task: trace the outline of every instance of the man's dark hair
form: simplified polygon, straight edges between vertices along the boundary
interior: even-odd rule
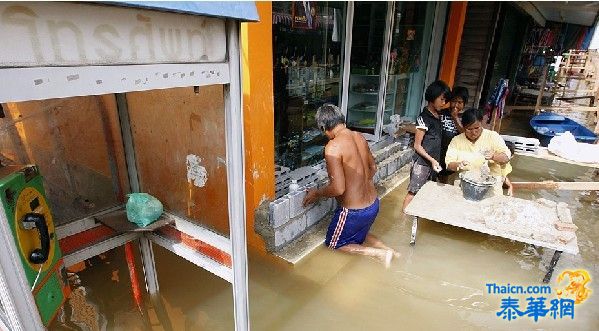
[[[452,92],[452,100],[456,98],[456,97],[460,97],[463,101],[465,105],[468,102],[469,94],[469,93],[467,88],[462,86],[457,86],[459,87],[455,87]]]
[[[449,87],[445,82],[441,80],[437,80],[432,83],[426,88],[425,95],[425,101],[432,102],[440,96],[444,95],[447,101],[449,99],[451,95],[451,91]]]
[[[326,131],[330,131],[335,127],[340,124],[345,124],[345,118],[340,109],[340,108],[335,105],[331,104],[324,104],[318,108],[315,117],[319,129]]]
[[[477,109],[473,108],[472,108],[465,110],[462,115],[461,120],[463,126],[465,127],[470,125],[476,122],[477,121],[481,121],[483,120],[483,116],[482,112]]]

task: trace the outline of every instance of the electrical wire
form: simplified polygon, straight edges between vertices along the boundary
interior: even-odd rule
[[[43,267],[43,263],[41,264],[36,277],[32,286],[31,291],[33,292],[34,289],[38,281],[41,274],[42,269]]]

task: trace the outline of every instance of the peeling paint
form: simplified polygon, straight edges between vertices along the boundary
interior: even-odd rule
[[[196,155],[190,154],[186,156],[187,175],[187,179],[189,183],[193,183],[194,186],[199,187],[205,187],[207,180],[207,172],[205,168],[199,164],[203,160]]]
[[[259,172],[258,170],[254,168],[252,176],[253,176],[253,179],[258,179],[260,177]]]
[[[35,79],[34,82],[35,85],[38,85],[43,84],[43,80],[41,79]]]
[[[270,200],[267,196],[266,194],[263,194],[258,205],[258,206],[263,204],[266,201],[270,201]]]
[[[221,167],[220,166],[221,164],[226,167],[226,162],[223,158],[219,157],[215,158],[217,159],[217,169]]]

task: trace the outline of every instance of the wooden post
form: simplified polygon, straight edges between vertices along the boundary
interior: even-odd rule
[[[543,67],[541,84],[539,92],[539,96],[537,98],[535,106],[535,113],[533,114],[538,115],[540,112],[540,106],[542,102],[542,99],[544,90],[546,83],[546,78],[548,69],[548,65],[546,63]]]

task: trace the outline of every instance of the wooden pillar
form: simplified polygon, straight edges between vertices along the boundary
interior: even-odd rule
[[[457,1],[455,2],[451,2],[450,8],[449,19],[447,23],[447,28],[440,71],[439,74],[439,79],[445,81],[449,86],[453,86],[455,79],[455,74],[460,48],[463,29],[465,20],[467,5],[467,1]]]
[[[275,191],[274,156],[274,111],[273,76],[272,21],[272,2],[257,1],[256,4],[261,22],[241,24],[242,62],[242,88],[244,125],[246,212],[248,246],[257,250],[265,252],[265,246],[263,240],[254,230],[254,210],[266,199],[274,199]]]

